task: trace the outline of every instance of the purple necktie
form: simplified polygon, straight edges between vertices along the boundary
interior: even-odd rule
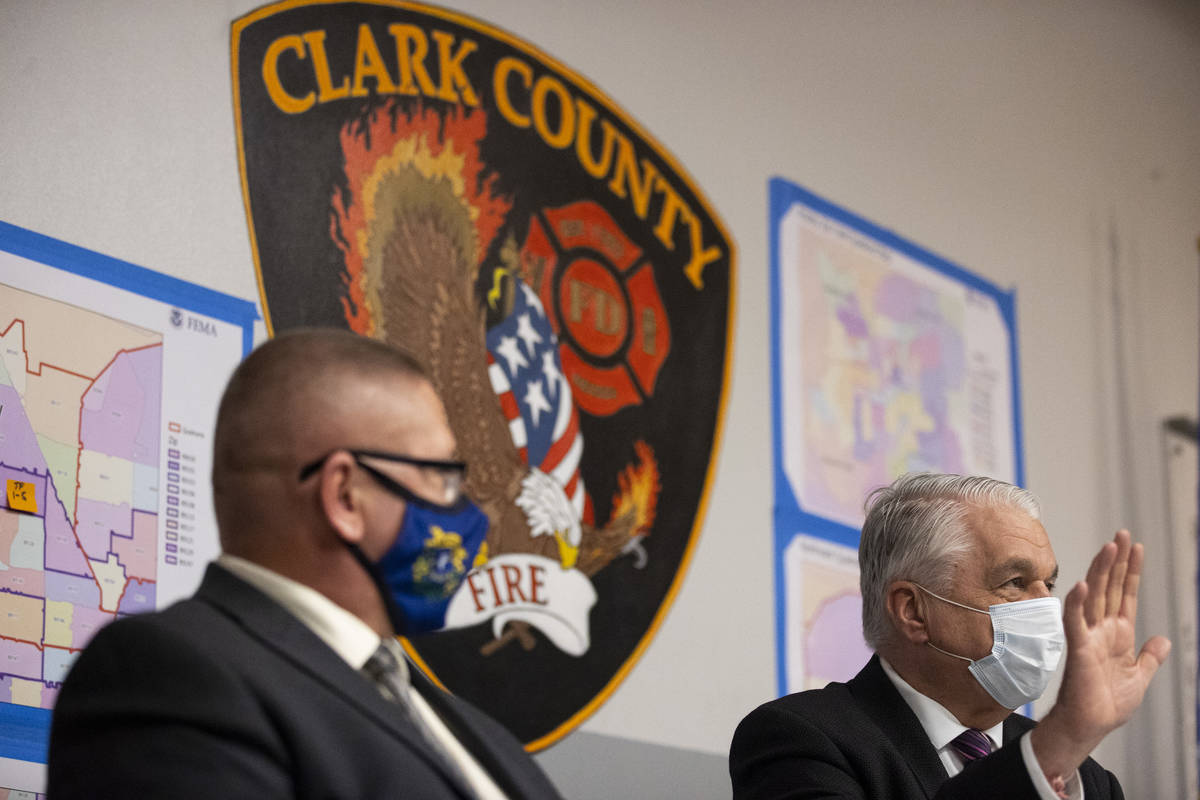
[[[982,758],[990,754],[992,750],[991,742],[985,734],[978,730],[968,728],[949,743],[960,756],[965,765],[977,759]]]

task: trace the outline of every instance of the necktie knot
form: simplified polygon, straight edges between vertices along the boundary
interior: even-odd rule
[[[390,701],[399,701],[405,698],[406,680],[407,676],[396,657],[386,645],[381,643],[362,667],[362,672],[377,684]]]
[[[400,715],[420,735],[452,784],[463,798],[472,798],[476,795],[455,756],[431,726],[430,720],[426,718],[414,703],[418,696],[415,690],[411,687],[408,667],[386,642],[382,642],[361,668],[361,672],[374,682],[383,696],[393,703]],[[436,716],[436,711],[428,710],[430,714]]]
[[[985,734],[976,729],[968,728],[949,743],[959,755],[965,765],[966,764],[990,754],[992,750],[991,741]]]

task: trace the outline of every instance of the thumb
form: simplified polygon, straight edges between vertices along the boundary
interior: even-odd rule
[[[1172,648],[1172,642],[1164,636],[1154,636],[1145,643],[1137,659],[1137,666],[1148,683],[1160,666],[1164,663]]]

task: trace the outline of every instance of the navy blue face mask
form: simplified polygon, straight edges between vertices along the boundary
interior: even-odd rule
[[[346,546],[371,577],[380,594],[395,632],[408,637],[443,628],[450,599],[471,569],[484,541],[489,524],[487,516],[460,491],[465,466],[462,462],[425,460],[371,451],[349,450],[358,465],[383,488],[406,502],[406,508],[396,540],[378,562],[372,562],[356,543],[347,542]],[[445,480],[446,494],[453,497],[453,503],[440,504],[419,496],[381,471],[362,461],[363,457],[401,462],[440,472]],[[325,458],[301,470],[302,480],[314,473],[324,462]]]

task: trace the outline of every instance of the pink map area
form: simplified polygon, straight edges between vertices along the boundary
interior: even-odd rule
[[[10,563],[7,570],[0,571],[0,590],[20,594],[42,597],[44,590],[44,573],[39,569],[13,567]],[[0,554],[6,554],[10,552],[18,532],[20,516],[16,513],[0,508]],[[0,558],[6,562],[7,558]]]
[[[132,515],[132,530],[127,538],[112,537],[111,549],[125,569],[127,577],[153,578],[155,570],[157,527],[157,515],[141,511],[134,511]]]
[[[861,597],[856,593],[847,593],[827,599],[816,613],[809,627],[804,649],[807,674],[828,680],[844,681],[854,676],[870,658],[872,653],[861,636]]]
[[[82,606],[76,606],[73,611],[71,625],[72,637],[71,648],[82,649],[102,626],[114,620],[114,614],[101,611],[97,608],[93,608]]]
[[[9,639],[0,639],[0,662],[4,674],[36,680],[42,679],[42,657],[41,652],[37,646],[26,642],[20,642]]]

